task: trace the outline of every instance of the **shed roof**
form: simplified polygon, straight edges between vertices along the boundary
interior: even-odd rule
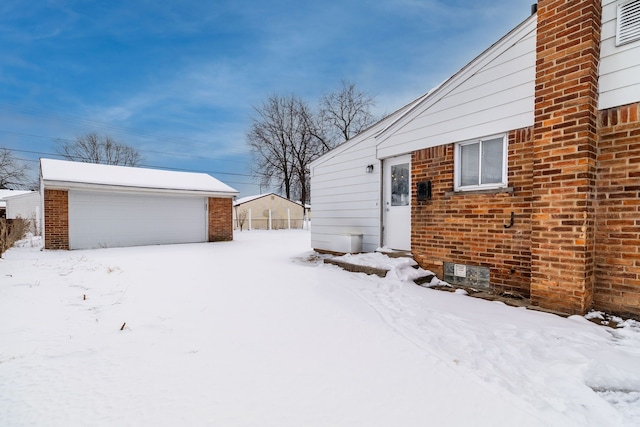
[[[286,201],[302,206],[301,202],[291,200],[278,194],[273,192],[261,194],[256,195],[248,196],[241,198],[235,200],[233,204],[234,206],[238,206],[261,198],[266,197],[271,195],[276,196]],[[310,208],[311,205],[305,204],[305,208]]]
[[[223,194],[231,196],[238,194],[236,190],[213,177],[205,173],[184,172],[155,169],[77,162],[42,158],[40,162],[41,178],[45,184],[67,185],[71,187],[76,186],[102,186],[138,189],[168,190],[177,191],[191,191]]]
[[[4,189],[0,189],[0,207],[6,207],[6,202],[5,198],[15,196],[22,195],[30,193],[32,193],[32,191],[26,190],[18,190]]]

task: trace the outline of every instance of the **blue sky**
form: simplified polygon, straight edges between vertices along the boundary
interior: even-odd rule
[[[106,134],[141,151],[145,165],[207,172],[240,191],[242,197],[268,190],[255,185],[250,175],[250,157],[244,141],[254,107],[271,95],[296,95],[314,105],[322,94],[338,89],[342,80],[353,82],[358,88],[376,96],[376,114],[390,113],[450,76],[529,16],[532,0],[325,0],[321,1],[287,0],[76,1],[54,0],[43,1],[1,0],[0,13],[0,147],[12,149],[17,157],[30,163],[35,177],[38,159],[55,152],[55,139],[71,139],[88,132]]]

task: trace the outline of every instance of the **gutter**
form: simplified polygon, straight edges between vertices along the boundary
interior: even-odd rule
[[[82,183],[65,181],[43,180],[42,185],[44,189],[63,190],[91,190],[99,192],[139,193],[154,194],[172,194],[176,195],[227,198],[234,198],[240,193],[236,191],[231,192],[204,190],[173,189],[168,188],[124,186],[100,184]]]

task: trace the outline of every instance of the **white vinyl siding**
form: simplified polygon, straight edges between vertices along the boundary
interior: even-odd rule
[[[534,108],[536,32],[536,18],[532,17],[440,87],[425,101],[378,138],[378,157],[383,158],[399,155],[434,146],[472,139],[484,135],[501,133],[534,125]]]
[[[123,193],[69,190],[69,237],[70,249],[82,249],[106,247],[116,247],[161,244],[203,242],[207,241],[207,223],[206,198],[202,197],[137,193]]]
[[[633,41],[619,46],[616,45],[617,21],[617,10],[619,5],[628,2],[612,0],[603,0],[601,42],[601,50],[599,70],[599,109],[606,109],[640,101],[640,60],[640,40]]]
[[[616,45],[621,45],[635,41],[640,39],[640,0],[628,0],[617,5],[617,20]]]
[[[9,197],[6,201],[6,215],[8,219],[14,219],[19,217],[23,219],[39,220],[40,198],[39,192],[33,192],[22,195]]]
[[[364,142],[350,141],[336,150],[337,156],[331,153],[320,162],[312,165],[311,192],[312,219],[311,240],[312,248],[340,252],[346,252],[350,249],[345,246],[346,236],[357,233],[362,235],[364,251],[374,251],[380,244],[380,210],[379,206],[380,192],[380,164],[375,156],[375,148],[370,140]],[[367,173],[367,165],[374,165],[373,173]]]

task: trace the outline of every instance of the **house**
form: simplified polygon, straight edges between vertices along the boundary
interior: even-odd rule
[[[305,227],[305,221],[309,220],[310,209],[309,205],[302,206],[299,202],[295,202],[274,193],[263,194],[250,196],[238,199],[234,202],[233,219],[234,229],[301,229]]]
[[[31,191],[24,190],[0,189],[0,218],[6,218],[7,201],[6,199],[13,196],[27,194]]]
[[[237,191],[207,174],[182,172],[97,164],[48,159],[40,159],[40,169],[41,201],[43,208],[44,249],[79,249],[160,244],[224,241],[232,240],[232,201]]]
[[[311,165],[312,203],[314,207],[313,248],[322,251],[345,252],[344,235],[362,235],[362,251],[372,251],[380,246],[411,251],[420,265],[450,282],[530,297],[533,305],[565,313],[582,314],[591,308],[634,317],[640,316],[640,23],[640,0],[590,0],[560,1],[540,0],[532,15],[438,87],[321,157]]]
[[[40,233],[41,214],[40,205],[40,194],[35,191],[21,191],[20,194],[11,195],[4,198],[6,205],[6,219],[14,219],[21,218],[30,222],[30,227],[32,232],[37,235]]]

